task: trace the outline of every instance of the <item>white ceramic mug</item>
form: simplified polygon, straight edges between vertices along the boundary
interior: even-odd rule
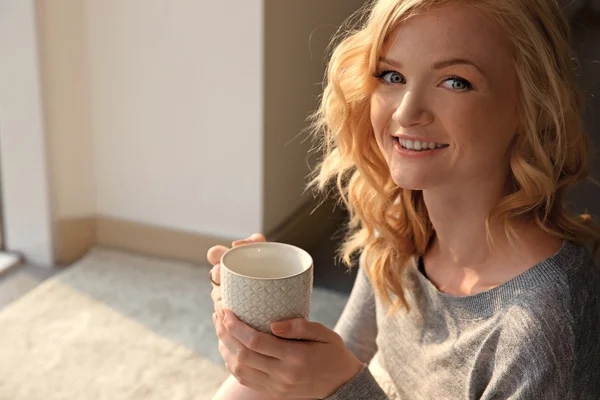
[[[262,242],[242,245],[231,249],[224,253],[221,259],[221,283],[222,305],[230,310],[243,322],[257,330],[266,333],[272,333],[270,327],[271,322],[295,318],[308,318],[310,310],[313,282],[313,259],[305,250],[292,245],[274,242]]]

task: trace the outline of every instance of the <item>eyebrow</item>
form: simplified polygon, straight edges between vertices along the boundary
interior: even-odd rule
[[[444,60],[436,62],[432,65],[432,68],[438,70],[451,66],[456,65],[469,65],[473,67],[478,70],[481,74],[485,75],[482,69],[475,63],[467,59],[463,58],[451,58],[453,59]],[[378,61],[394,66],[401,67],[401,63],[384,57],[380,57]]]

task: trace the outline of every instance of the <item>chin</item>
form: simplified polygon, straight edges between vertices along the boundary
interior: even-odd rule
[[[395,184],[400,188],[410,190],[423,190],[429,188],[428,182],[426,180],[420,179],[413,177],[409,177],[391,173],[393,174],[391,176]]]

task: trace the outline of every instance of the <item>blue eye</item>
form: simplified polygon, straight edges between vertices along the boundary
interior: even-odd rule
[[[452,77],[445,80],[444,83],[449,82],[451,83],[445,87],[447,87],[452,90],[459,91],[468,91],[473,89],[473,88],[472,84],[468,81],[462,78],[456,77]]]
[[[373,75],[374,77],[384,81],[385,83],[396,84],[401,84],[405,83],[404,77],[399,73],[395,71],[386,70],[379,73],[377,73]]]

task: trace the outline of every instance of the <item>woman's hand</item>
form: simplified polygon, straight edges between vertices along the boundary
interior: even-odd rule
[[[345,345],[339,335],[323,325],[300,318],[277,322],[271,325],[274,336],[257,331],[239,320],[230,309],[222,309],[212,315],[219,340],[219,349],[228,369],[241,384],[279,399],[302,398],[322,399],[328,397],[353,378],[362,370],[363,365]]]
[[[212,281],[212,288],[211,297],[213,301],[215,311],[221,310],[221,300],[220,277],[220,260],[222,256],[229,248],[219,245],[210,248],[207,253],[207,259],[213,267],[210,272]],[[256,233],[245,239],[232,242],[232,247],[236,247],[244,244],[262,242],[266,242],[266,238],[260,233]]]

